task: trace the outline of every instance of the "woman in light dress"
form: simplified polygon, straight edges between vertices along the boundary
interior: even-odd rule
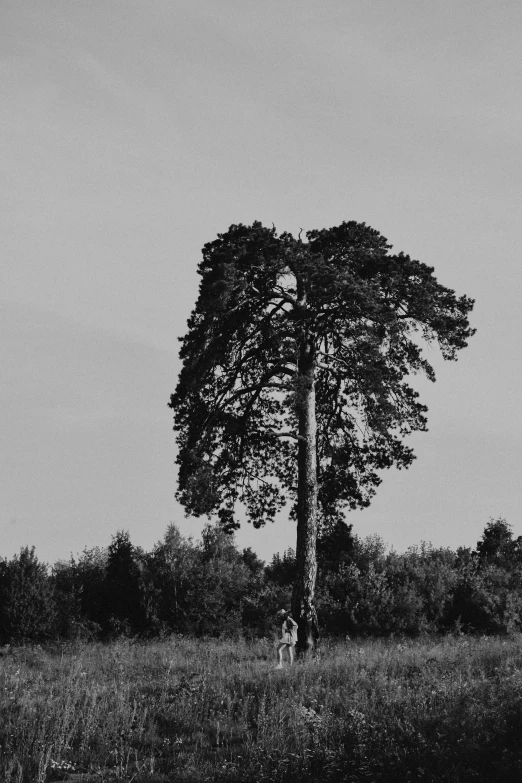
[[[292,666],[294,658],[294,648],[297,641],[297,633],[298,625],[287,610],[281,609],[277,614],[278,619],[282,622],[282,635],[277,647],[277,656],[278,660],[277,669],[283,669],[283,652],[286,647],[288,651],[289,662]]]

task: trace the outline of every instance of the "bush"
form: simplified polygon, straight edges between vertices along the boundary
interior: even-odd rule
[[[199,543],[183,537],[173,524],[149,554],[133,546],[127,532],[118,532],[107,549],[84,550],[79,559],[56,563],[50,576],[31,549],[25,548],[12,561],[0,560],[0,643],[62,639],[114,638],[118,636],[165,637],[172,633],[212,636],[271,637],[276,629],[274,619],[277,609],[289,606],[297,562],[292,548],[274,557],[267,567],[250,549],[239,552],[232,535],[208,524]],[[522,631],[522,537],[514,539],[509,525],[503,520],[490,520],[475,550],[460,548],[457,552],[424,544],[402,553],[388,552],[379,536],[359,539],[343,521],[322,526],[318,542],[317,608],[323,635],[409,636],[457,631],[484,634],[504,634]]]

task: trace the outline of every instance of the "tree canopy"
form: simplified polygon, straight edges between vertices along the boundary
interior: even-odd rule
[[[437,342],[444,358],[452,361],[473,333],[467,318],[474,301],[439,284],[430,267],[402,253],[392,255],[386,239],[369,226],[351,221],[330,229],[306,232],[307,241],[256,222],[250,226],[234,225],[203,248],[199,297],[180,350],[183,365],[176,390],[171,399],[179,445],[179,501],[194,515],[217,513],[225,529],[238,527],[234,511],[240,500],[255,527],[271,521],[289,498],[295,515],[298,487],[299,408],[308,367],[312,368],[315,397],[317,496],[319,514],[332,521],[346,509],[368,505],[380,481],[380,469],[409,466],[415,455],[403,440],[410,432],[426,429],[426,410],[407,378],[418,371],[435,380],[434,370],[422,353],[423,343]]]

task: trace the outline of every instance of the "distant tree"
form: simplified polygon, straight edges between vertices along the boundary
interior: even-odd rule
[[[106,571],[108,554],[107,548],[94,547],[89,549],[85,548],[77,561],[71,558],[71,564],[72,590],[79,596],[82,615],[87,621],[93,633],[100,629],[107,621]]]
[[[146,630],[146,618],[142,598],[140,566],[137,549],[132,545],[128,531],[118,531],[108,548],[106,574],[105,580],[106,604],[112,631],[118,633],[124,633],[128,632],[141,633]]]
[[[476,549],[478,555],[481,561],[490,563],[494,563],[508,567],[522,563],[522,536],[514,539],[511,527],[503,517],[497,519],[490,519],[484,530],[481,540],[478,541]]]
[[[184,539],[175,525],[170,525],[162,541],[157,544],[147,562],[145,578],[150,580],[149,591],[154,594],[157,616],[164,631],[216,635],[238,634],[243,631],[248,635],[265,635],[267,631],[267,613],[270,617],[268,623],[272,624],[274,611],[270,598],[271,590],[264,577],[264,564],[250,548],[238,551],[233,538],[219,527],[208,525],[203,531],[201,542],[194,544],[191,539]],[[267,604],[272,610],[267,612]]]
[[[292,548],[288,548],[282,556],[278,553],[274,554],[271,561],[265,568],[265,573],[269,580],[281,586],[285,586],[292,585],[295,581],[297,568],[295,552]]]
[[[78,576],[77,564],[72,556],[69,561],[58,561],[52,566],[51,580],[54,587],[57,616],[57,633],[59,637],[69,639],[92,638],[96,636],[99,627],[88,621],[82,612],[82,584]]]
[[[53,586],[48,574],[47,566],[37,559],[34,548],[24,547],[19,554],[9,561],[0,560],[0,642],[5,643],[42,642],[55,636],[56,608]]]
[[[199,558],[198,552],[192,543],[191,539],[185,539],[175,525],[170,524],[162,540],[156,544],[149,560],[149,574],[155,595],[157,617],[167,630],[180,632],[185,630],[191,610],[190,597],[195,572],[198,568]]]
[[[234,511],[239,501],[256,528],[273,520],[288,498],[292,500],[292,515],[297,519],[296,574],[291,607],[299,625],[298,647],[303,650],[311,646],[319,633],[314,598],[317,568],[316,543],[319,516],[331,520],[341,519],[344,509],[368,505],[381,479],[378,472],[386,467],[409,467],[415,455],[402,439],[413,431],[426,429],[426,408],[406,380],[411,373],[421,372],[434,381],[434,370],[422,353],[421,342],[438,342],[444,359],[453,360],[473,333],[467,318],[474,302],[438,284],[431,268],[403,254],[391,255],[386,239],[370,227],[351,221],[334,228],[307,232],[307,242],[256,222],[251,226],[235,225],[203,248],[199,297],[179,353],[183,363],[176,391],[170,399],[178,441],[179,499],[189,514],[217,514],[225,530],[238,527]]]
[[[264,563],[250,547],[248,547],[243,549],[242,554],[242,559],[244,564],[248,567],[252,574],[257,575],[262,574],[264,567]]]
[[[196,549],[199,557],[192,576],[189,593],[190,612],[186,626],[187,630],[200,635],[216,635],[241,634],[243,606],[244,601],[251,593],[251,587],[254,580],[251,569],[246,565],[242,556],[235,546],[234,538],[217,526],[206,525],[202,533],[202,542]]]
[[[355,537],[352,533],[352,525],[348,525],[343,519],[333,519],[330,524],[324,524],[319,531],[317,542],[317,553],[319,570],[328,573],[338,571],[341,566],[353,559],[356,551],[357,542]]]

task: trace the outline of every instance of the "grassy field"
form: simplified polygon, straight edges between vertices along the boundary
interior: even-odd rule
[[[277,672],[272,641],[254,643],[176,638],[164,642],[79,645],[52,650],[21,648],[5,651],[0,658],[0,779],[6,783],[44,783],[61,780],[151,783],[214,781],[522,781],[522,642],[518,639],[475,639],[463,637],[409,642],[375,641],[323,644],[320,656]]]

